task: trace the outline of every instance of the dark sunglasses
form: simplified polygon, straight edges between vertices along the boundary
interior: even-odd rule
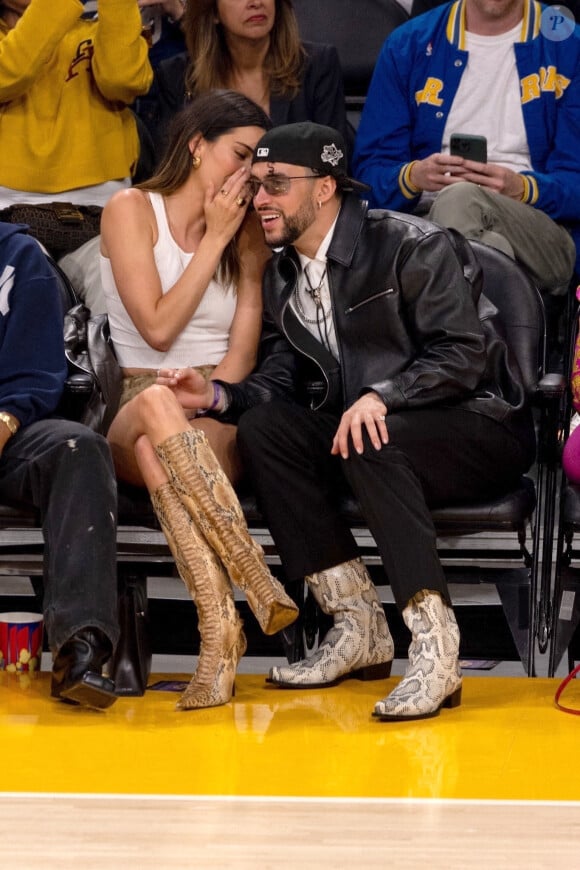
[[[246,183],[247,188],[252,198],[256,196],[263,185],[265,192],[272,196],[281,196],[288,193],[293,180],[320,178],[320,175],[313,174],[301,176],[271,175],[265,176],[263,180],[251,176]]]

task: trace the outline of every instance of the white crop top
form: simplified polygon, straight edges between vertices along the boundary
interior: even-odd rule
[[[168,351],[162,352],[154,349],[147,344],[134,325],[121,300],[115,283],[110,260],[100,255],[102,283],[106,302],[112,338],[119,363],[123,368],[144,368],[155,369],[163,367],[176,368],[203,365],[217,365],[223,358],[228,348],[229,335],[236,306],[236,296],[232,286],[227,288],[212,278],[192,318]],[[154,248],[154,255],[164,294],[175,284],[194,255],[183,251],[177,244],[170,232],[162,194],[149,192],[149,196],[155,214],[158,230],[158,240]]]

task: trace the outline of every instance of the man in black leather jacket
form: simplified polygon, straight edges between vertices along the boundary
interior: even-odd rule
[[[240,384],[194,382],[192,374],[165,372],[165,382],[181,392],[184,403],[239,421],[238,438],[244,461],[289,579],[304,577],[323,611],[334,616],[334,625],[315,653],[304,661],[270,670],[269,682],[296,688],[329,685],[346,677],[378,678],[389,675],[394,649],[382,607],[347,525],[338,512],[339,493],[352,491],[375,538],[397,604],[412,635],[407,673],[397,687],[375,706],[375,714],[385,720],[427,718],[460,702],[459,634],[438,554],[429,507],[498,495],[532,465],[534,454],[533,427],[520,382],[508,372],[505,343],[482,328],[468,281],[449,232],[419,218],[387,211],[372,211],[351,192],[359,186],[346,176],[345,143],[336,130],[307,122],[275,128],[261,139],[255,151],[250,187],[267,243],[276,250],[264,279],[264,323],[259,368]]]

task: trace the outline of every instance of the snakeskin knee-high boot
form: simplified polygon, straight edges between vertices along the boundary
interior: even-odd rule
[[[221,563],[197,529],[171,484],[165,482],[151,494],[151,500],[176,563],[178,570],[196,605],[201,643],[197,669],[177,705],[177,709],[185,710],[223,705],[231,700],[238,661],[247,649],[241,620],[236,610],[230,581]]]
[[[459,630],[452,608],[444,602],[439,593],[423,589],[412,598],[402,614],[404,620],[412,635],[409,651],[409,665],[404,677],[392,692],[384,699],[377,702],[373,715],[384,721],[397,721],[429,718],[438,715],[442,707],[457,707],[461,701],[462,678],[459,663]]]
[[[216,552],[226,569],[232,582],[245,592],[249,605],[265,634],[274,634],[294,622],[298,615],[298,607],[286,593],[281,583],[273,577],[265,562],[262,548],[255,542],[250,534],[237,496],[202,431],[193,429],[172,436],[156,447],[156,452],[183,504],[210,545]]]
[[[312,688],[332,685],[348,677],[366,680],[387,678],[390,674],[394,647],[382,606],[371,578],[361,559],[357,558],[329,569],[307,576],[306,581],[323,612],[334,616],[334,624],[318,648],[310,657],[291,665],[271,668],[268,680],[282,687]]]

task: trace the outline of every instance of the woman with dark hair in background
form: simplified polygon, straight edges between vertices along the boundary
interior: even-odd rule
[[[244,94],[262,107],[275,126],[298,121],[310,120],[337,128],[346,136],[347,126],[341,67],[336,49],[332,46],[301,41],[298,24],[291,0],[188,0],[182,26],[188,51],[162,62],[157,71],[153,90],[157,103],[149,103],[142,116],[155,142],[157,155],[161,153],[168,119],[195,95],[216,88],[229,88]]]
[[[234,383],[249,374],[255,364],[261,325],[261,278],[269,253],[254,213],[247,213],[250,198],[246,188],[253,148],[271,122],[260,107],[236,91],[215,91],[200,95],[173,120],[165,159],[151,180],[112,197],[103,212],[101,236],[101,267],[112,338],[124,378],[121,406],[107,434],[119,479],[147,487],[182,578],[197,605],[201,643],[198,668],[178,705],[182,710],[226,704],[232,696],[237,663],[247,645],[234,602],[232,582],[243,589],[263,631],[271,635],[294,621],[299,610],[267,568],[261,548],[251,538],[232,484],[241,475],[235,443],[236,428],[203,415],[190,419],[169,388],[156,383],[160,369],[195,368],[203,374]],[[221,398],[216,389],[215,406]]]

